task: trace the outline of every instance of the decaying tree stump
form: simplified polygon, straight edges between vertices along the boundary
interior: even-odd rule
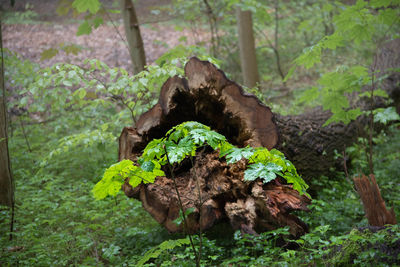
[[[125,127],[120,138],[119,159],[130,159],[135,161],[150,140],[161,137],[172,127],[185,121],[197,121],[209,126],[214,130],[226,136],[229,142],[238,146],[263,146],[270,149],[276,146],[278,139],[278,131],[273,119],[273,113],[254,96],[244,92],[240,86],[226,78],[225,74],[210,63],[193,58],[185,66],[185,79],[177,76],[168,79],[162,87],[158,103],[139,118],[136,128]],[[243,177],[246,164],[245,160],[229,165],[212,150],[205,149],[197,153],[193,166],[188,162],[183,162],[176,170],[176,179],[183,203],[184,209],[194,207],[195,211],[189,215],[188,231],[195,232],[200,228],[204,231],[219,222],[229,220],[233,228],[248,233],[254,233],[289,225],[291,234],[298,236],[307,232],[307,226],[298,218],[289,212],[297,210],[306,210],[310,201],[306,196],[302,196],[289,185],[283,185],[277,180],[264,185],[259,181],[249,183],[244,181]],[[173,222],[179,215],[179,207],[170,174],[166,171],[168,177],[158,177],[154,184],[143,184],[133,190],[127,181],[122,188],[127,196],[139,199],[147,211],[160,223],[173,233],[182,229]],[[202,203],[198,203],[200,198],[197,190],[195,176],[199,181]]]
[[[386,207],[385,203],[381,195],[380,190],[376,182],[375,176],[372,173],[369,178],[364,175],[361,177],[353,178],[355,185],[357,191],[360,195],[368,221],[370,226],[383,226],[387,224],[397,224],[396,219],[393,207],[389,212]]]

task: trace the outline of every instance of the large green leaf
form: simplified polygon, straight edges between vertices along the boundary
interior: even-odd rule
[[[80,13],[86,12],[88,9],[90,12],[90,13],[94,14],[98,12],[100,8],[100,4],[99,0],[74,0],[73,4],[72,2],[72,7],[73,7]]]
[[[252,156],[254,152],[254,148],[251,147],[241,148],[234,147],[227,151],[225,156],[227,160],[227,163],[231,164],[236,162],[244,158],[247,159],[248,159]]]
[[[77,35],[78,36],[83,35],[87,35],[91,33],[92,29],[92,28],[88,21],[85,20],[83,23],[82,22],[78,28]]]
[[[282,175],[280,171],[283,169],[282,167],[273,163],[264,164],[262,163],[257,163],[249,165],[245,172],[244,176],[244,180],[247,181],[253,181],[258,178],[259,178],[264,182],[262,183],[267,183],[273,180],[277,177],[277,174]]]
[[[114,164],[107,169],[104,174],[102,178],[95,186],[92,191],[95,198],[99,200],[104,198],[109,195],[114,196],[120,191],[121,187],[128,175],[136,166],[134,166],[132,161],[128,160],[124,160],[115,164]]]
[[[166,141],[165,144],[166,149],[168,153],[169,160],[171,164],[176,163],[180,163],[186,156],[193,155],[195,151],[196,147],[194,143],[189,136],[186,136],[186,137],[180,140],[178,144],[175,143],[171,141]]]
[[[374,119],[375,122],[379,122],[385,124],[391,121],[395,121],[400,120],[400,117],[395,108],[396,107],[390,107],[386,108],[381,108],[374,111],[375,114]]]
[[[331,123],[337,122],[335,123],[344,122],[342,123],[347,124],[351,121],[354,120],[364,113],[359,109],[361,108],[355,108],[357,109],[353,109],[346,111],[342,109],[333,114],[324,124],[323,126],[327,126]]]
[[[207,129],[195,129],[190,132],[191,137],[194,141],[194,143],[201,146],[205,143],[209,145],[214,149],[216,149],[222,142],[226,141],[226,138],[222,135],[214,131]]]
[[[58,54],[58,49],[52,48],[45,50],[41,53],[41,57],[40,59],[41,61],[53,58],[55,56]]]

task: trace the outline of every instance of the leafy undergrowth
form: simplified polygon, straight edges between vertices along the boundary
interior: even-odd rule
[[[116,145],[112,142],[107,143],[99,139],[91,147],[78,144],[53,155],[52,159],[48,161],[48,154],[54,144],[49,141],[53,136],[46,133],[47,127],[30,127],[31,145],[32,153],[26,153],[26,141],[18,128],[14,131],[11,146],[11,154],[16,185],[15,231],[12,242],[8,240],[9,218],[10,212],[3,208],[1,212],[1,243],[0,260],[1,266],[68,266],[72,265],[87,266],[136,266],[139,261],[145,259],[148,266],[194,266],[194,257],[189,247],[185,242],[175,247],[168,242],[161,246],[164,241],[185,238],[182,236],[170,235],[155,222],[142,208],[140,202],[130,199],[120,193],[113,198],[96,201],[91,194],[91,190],[106,167],[115,161]],[[287,229],[280,229],[262,234],[258,237],[242,236],[238,232],[218,237],[208,234],[203,239],[202,266],[270,266],[351,265],[388,266],[400,264],[400,229],[398,225],[383,229],[368,229],[361,205],[357,195],[341,173],[341,178],[335,181],[321,177],[318,182],[324,189],[314,198],[310,213],[299,214],[310,226],[311,232],[295,242],[287,239]],[[382,141],[376,145],[377,156],[376,173],[384,197],[390,205],[399,203],[400,187],[396,180],[399,171],[395,164],[399,159],[398,148],[400,144],[398,129],[393,128],[391,133],[381,136]],[[45,158],[48,165],[40,166]],[[400,214],[397,205],[395,213]],[[152,253],[159,253],[155,257]]]
[[[45,144],[47,127],[34,127],[35,132],[30,133],[35,139],[30,139],[33,153],[26,153],[25,142],[19,132],[14,132],[11,144],[11,155],[16,189],[15,228],[12,241],[8,241],[9,218],[10,214],[9,210],[1,209],[1,237],[0,266],[60,266],[83,265],[97,266],[106,265],[129,261],[134,263],[140,255],[153,246],[168,238],[167,234],[141,207],[141,202],[130,200],[121,194],[112,199],[97,202],[90,193],[96,181],[96,177],[114,160],[117,152],[115,141],[107,143],[99,139],[91,146],[86,147],[80,143],[67,149],[63,147],[62,152],[54,156],[49,160],[47,155],[50,144]]]
[[[13,118],[10,129],[10,154],[16,186],[16,203],[13,241],[8,241],[10,213],[4,206],[0,211],[0,266],[136,266],[141,262],[150,266],[194,266],[194,256],[184,241],[169,241],[185,237],[168,235],[144,210],[139,202],[129,199],[120,193],[113,198],[95,200],[90,192],[106,168],[116,161],[117,137],[121,130],[121,125],[130,125],[133,114],[115,104],[112,98],[107,98],[106,93],[110,91],[115,94],[126,87],[116,82],[100,97],[91,102],[90,91],[81,97],[78,89],[72,95],[62,87],[53,89],[59,93],[41,100],[22,96],[19,104],[13,110],[22,110],[27,107],[37,109],[30,112],[31,116],[51,111],[44,121],[39,122],[26,115]],[[367,230],[360,232],[352,228],[367,227],[358,195],[342,173],[337,173],[336,179],[321,177],[312,179],[314,184],[322,188],[314,198],[310,213],[297,214],[310,226],[311,233],[296,241],[290,241],[285,238],[288,229],[280,229],[254,237],[243,237],[238,233],[226,233],[223,237],[209,234],[203,238],[202,266],[230,266],[355,265],[365,265],[370,262],[371,266],[400,264],[397,250],[400,230],[398,226],[372,233]],[[398,181],[400,174],[400,130],[394,126],[388,133],[380,133],[375,139],[375,176],[388,206],[394,205],[396,214],[400,215],[400,185]],[[351,175],[367,171],[366,157],[361,151],[365,151],[365,140],[361,140],[347,151],[353,160],[350,171]],[[35,67],[26,67],[27,62],[15,61],[25,70],[30,70],[27,74],[18,70],[5,74],[16,79],[21,76],[21,88],[26,88],[37,71]],[[37,85],[46,77],[59,77],[60,75],[39,76]],[[41,86],[35,91],[50,92],[46,86]],[[225,233],[229,227],[224,226],[215,232]],[[152,73],[158,74],[158,68],[154,68]],[[69,72],[74,79],[77,72]],[[106,69],[111,73],[114,69]],[[20,126],[26,122],[25,128]]]

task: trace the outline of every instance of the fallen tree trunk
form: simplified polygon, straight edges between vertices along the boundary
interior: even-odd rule
[[[321,127],[331,114],[318,109],[310,113],[297,116],[281,116],[273,113],[254,96],[245,93],[240,86],[226,78],[223,72],[210,63],[193,58],[185,66],[185,78],[171,77],[162,87],[158,103],[139,118],[136,128],[125,127],[119,139],[119,160],[128,159],[136,161],[145,147],[152,139],[161,137],[172,127],[182,122],[193,120],[208,125],[214,130],[226,136],[229,142],[240,147],[248,145],[279,149],[294,163],[300,174],[306,177],[315,177],[322,174],[327,174],[336,163],[334,159],[335,151],[341,151],[356,140],[362,121],[358,120],[347,125],[339,124]],[[250,234],[289,225],[291,232],[295,237],[307,232],[307,227],[299,218],[289,213],[298,210],[306,210],[310,201],[306,196],[301,196],[288,185],[282,185],[279,180],[263,185],[259,182],[247,183],[243,182],[243,173],[245,169],[245,162],[228,165],[214,153],[209,151],[202,151],[196,155],[194,166],[185,163],[178,169],[177,180],[178,188],[182,195],[184,210],[194,207],[196,211],[189,215],[188,230],[194,232],[200,228],[205,230],[222,221],[229,221],[234,229],[239,229]],[[133,190],[127,181],[122,188],[127,196],[139,199],[147,211],[170,231],[174,232],[183,230],[173,222],[179,215],[179,208],[176,195],[170,177],[158,177],[154,184],[141,185]],[[382,62],[377,64],[381,70],[398,65],[400,61],[386,60],[398,57],[398,47],[396,43],[386,50],[381,57]],[[400,77],[397,73],[388,77],[385,88],[393,99],[398,99]],[[195,187],[194,176],[198,177],[203,201],[199,203]]]

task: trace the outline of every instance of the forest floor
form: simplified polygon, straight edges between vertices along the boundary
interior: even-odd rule
[[[131,64],[126,42],[123,24],[119,14],[111,14],[105,19],[105,23],[88,35],[76,36],[77,29],[82,19],[78,17],[73,19],[71,15],[62,17],[56,13],[57,1],[34,0],[27,6],[18,1],[14,7],[5,7],[6,19],[2,26],[4,47],[18,53],[24,58],[40,64],[43,68],[59,62],[66,62],[80,65],[85,58],[97,58],[112,67],[122,67],[129,71]],[[168,14],[169,1],[159,0],[146,1],[142,0],[137,3],[137,12],[141,26],[141,31],[146,53],[146,59],[148,64],[152,63],[167,50],[180,44],[189,45],[203,45],[206,38],[206,32],[195,31],[175,24],[172,16]],[[81,50],[77,55],[69,54],[61,50],[52,59],[41,60],[42,51],[52,48],[56,49],[63,45],[77,45]],[[115,9],[119,8],[110,6],[112,1],[105,1],[105,6]],[[151,13],[151,9],[161,10],[157,16]],[[22,23],[7,23],[7,16],[9,21],[19,21]]]

